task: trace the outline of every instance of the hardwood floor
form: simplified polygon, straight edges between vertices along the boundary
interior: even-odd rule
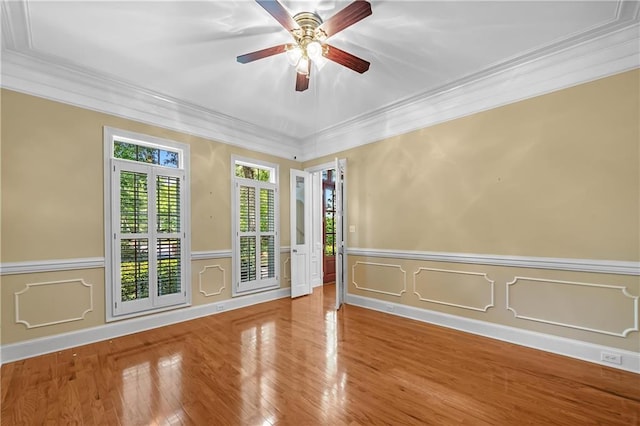
[[[1,425],[81,424],[128,425],[172,424],[199,425],[332,425],[410,424],[575,425],[640,425],[640,376],[608,368],[348,305],[334,313],[335,286],[321,286],[310,296],[294,300],[284,299],[90,345],[3,365],[1,376]]]

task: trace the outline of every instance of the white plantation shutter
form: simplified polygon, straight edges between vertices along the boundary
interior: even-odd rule
[[[254,177],[263,176],[257,170],[261,170],[259,166],[251,168],[254,173],[247,173],[249,177],[233,176],[234,180],[234,281],[233,294],[278,287],[279,257],[279,244],[277,230],[278,201],[277,192],[277,185],[274,180],[270,181],[259,180]],[[275,174],[275,169],[268,171]]]
[[[260,279],[270,279],[275,277],[275,260],[276,256],[275,249],[275,189],[260,188],[260,193],[260,246]]]
[[[113,308],[114,315],[123,315],[186,302],[185,279],[185,265],[186,253],[184,243],[185,233],[182,229],[184,218],[183,208],[184,202],[184,171],[169,169],[152,165],[114,159],[112,170],[112,187],[114,192],[112,221],[113,239]]]

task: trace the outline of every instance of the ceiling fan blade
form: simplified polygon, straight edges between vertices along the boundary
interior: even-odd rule
[[[308,76],[303,74],[297,73],[296,82],[296,91],[302,92],[303,91],[307,90],[309,86],[309,78]]]
[[[297,24],[281,3],[276,0],[255,0],[259,4],[270,14],[286,29],[290,32],[301,27]]]
[[[349,53],[330,45],[326,45],[326,53],[323,55],[328,59],[362,74],[368,70],[370,66],[370,63]]]
[[[372,14],[371,4],[367,1],[361,0],[356,0],[324,22],[318,28],[323,31],[328,38]]]
[[[237,61],[241,63],[248,63],[253,61],[271,56],[282,53],[286,52],[287,44],[283,44],[245,54],[243,55],[237,56]]]
[[[302,92],[303,91],[308,89],[311,70],[311,61],[309,59],[308,63],[307,74],[296,73],[296,91]]]

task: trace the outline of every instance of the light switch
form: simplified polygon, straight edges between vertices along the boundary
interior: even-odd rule
[[[350,225],[349,228],[349,232],[351,233],[355,233],[356,231],[356,226],[354,225]]]

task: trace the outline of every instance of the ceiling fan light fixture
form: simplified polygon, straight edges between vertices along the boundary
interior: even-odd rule
[[[310,59],[315,62],[322,58],[322,50],[323,50],[321,45],[318,41],[314,40],[308,44],[306,48],[307,54]]]
[[[297,66],[301,59],[303,55],[302,49],[298,46],[291,46],[286,50],[288,62],[293,66]]]
[[[306,56],[302,56],[298,62],[296,68],[297,73],[305,75],[308,75],[309,71],[309,58]]]
[[[318,59],[314,59],[313,62],[313,63],[318,71],[322,70],[322,69],[326,64],[328,61],[325,57],[321,55]]]

